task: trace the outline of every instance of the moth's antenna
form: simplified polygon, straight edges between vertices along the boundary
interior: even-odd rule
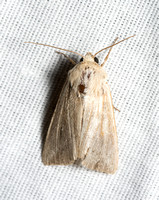
[[[120,41],[112,45],[102,49],[96,53],[95,52],[94,57],[99,53],[102,51],[112,47],[122,42],[131,38],[135,36],[134,34],[133,36],[131,36]]]
[[[31,42],[23,42],[25,43],[29,43],[39,45],[50,47],[55,48],[61,50],[70,52],[78,55],[82,57],[84,56],[76,52],[69,50],[61,48],[54,46],[44,44]]]

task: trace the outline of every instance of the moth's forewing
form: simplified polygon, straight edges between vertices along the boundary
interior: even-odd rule
[[[67,165],[73,163],[75,158],[74,157],[74,150],[73,152],[74,146],[74,135],[72,135],[72,132],[70,128],[70,115],[68,99],[69,95],[69,84],[67,80],[62,90],[52,118],[48,132],[46,138],[43,150],[42,157],[43,163],[46,165]]]

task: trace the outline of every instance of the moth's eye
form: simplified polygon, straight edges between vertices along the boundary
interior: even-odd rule
[[[94,57],[94,61],[97,63],[99,63],[99,61],[97,57]]]
[[[81,63],[83,60],[83,56],[80,60]]]

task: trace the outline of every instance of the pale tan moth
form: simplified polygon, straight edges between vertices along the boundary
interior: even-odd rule
[[[118,167],[118,143],[113,104],[110,89],[107,80],[107,75],[103,67],[107,60],[113,46],[132,37],[132,36],[116,43],[117,38],[114,42],[114,44],[101,50],[94,54],[88,52],[85,56],[82,55],[76,52],[48,45],[43,45],[56,48],[62,50],[75,53],[81,57],[81,61],[77,64],[70,58],[63,53],[59,52],[69,59],[75,66],[69,72],[65,83],[62,90],[52,118],[45,142],[42,154],[42,160],[45,165],[69,165],[80,159],[82,166],[83,166],[89,169],[110,174],[115,173]],[[99,66],[96,54],[110,47],[108,54],[105,58],[103,63]],[[32,43],[42,45],[44,44]]]

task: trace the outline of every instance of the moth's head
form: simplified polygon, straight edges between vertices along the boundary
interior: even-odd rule
[[[80,62],[86,61],[87,63],[87,61],[99,63],[99,62],[98,58],[93,55],[92,53],[88,52],[87,54],[80,59]]]

